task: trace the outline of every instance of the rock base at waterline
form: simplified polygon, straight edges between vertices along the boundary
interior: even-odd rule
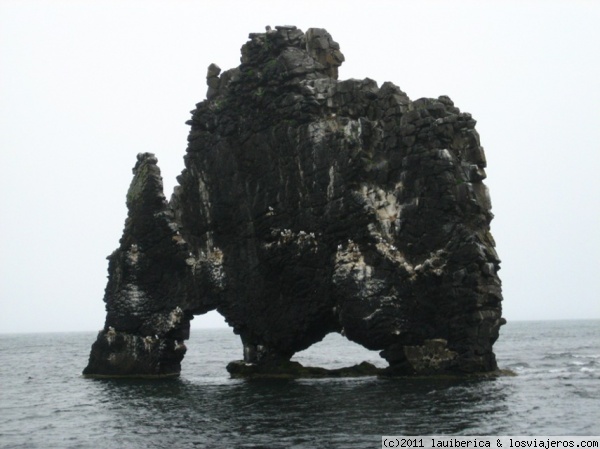
[[[232,378],[263,379],[269,379],[278,378],[283,379],[306,378],[334,378],[357,377],[375,376],[385,374],[386,368],[379,368],[368,362],[363,362],[354,366],[335,369],[329,369],[318,367],[306,367],[298,362],[290,361],[286,361],[278,363],[256,364],[250,364],[242,360],[230,362],[226,367]]]

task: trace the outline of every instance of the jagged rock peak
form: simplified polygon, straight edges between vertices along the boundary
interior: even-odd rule
[[[344,57],[340,50],[339,44],[333,40],[331,36],[326,30],[318,28],[311,28],[307,30],[306,34],[294,26],[276,26],[275,30],[267,29],[266,33],[253,33],[249,34],[250,41],[243,46],[241,60],[242,64],[260,65],[271,58],[288,52],[297,53],[293,50],[305,51],[315,61],[320,64],[320,68],[331,78],[338,79],[337,68],[344,62]]]
[[[241,75],[245,78],[243,83],[247,84],[249,78],[262,85],[261,80],[288,79],[296,77],[311,78],[325,78],[338,79],[338,68],[344,61],[344,56],[341,52],[339,45],[326,30],[318,28],[311,28],[305,33],[294,26],[278,26],[273,30],[268,27],[266,33],[250,33],[248,42],[242,46],[241,64],[239,68],[226,71],[221,74],[221,68],[214,63],[209,66],[207,71],[208,99],[212,99],[232,81],[238,81]]]

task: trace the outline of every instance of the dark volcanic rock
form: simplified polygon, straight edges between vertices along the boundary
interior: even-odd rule
[[[207,299],[211,294],[195,282],[194,271],[197,260],[191,256],[191,248],[182,237],[163,193],[162,180],[156,158],[150,154],[140,154],[134,171],[134,177],[127,195],[128,216],[119,248],[109,256],[109,278],[104,297],[107,313],[105,327],[92,347],[89,365],[83,374],[165,376],[178,374],[186,348],[183,341],[189,338],[189,322],[195,313],[203,313],[214,308]],[[197,301],[198,296],[206,299],[201,302]]]
[[[228,364],[227,369],[232,378],[261,379],[283,379],[339,377],[347,378],[352,377],[385,376],[387,373],[386,369],[377,367],[367,362],[362,362],[354,366],[334,369],[327,369],[319,367],[306,367],[297,362],[291,361],[279,361],[275,363],[254,364],[241,361],[235,361]]]
[[[379,87],[373,79],[337,81],[338,68],[345,58],[326,30],[312,28],[305,33],[294,27],[279,27],[253,35],[243,47],[240,67],[223,72],[214,63],[207,69],[208,97],[193,110],[185,166],[169,204],[165,203],[158,169],[153,155],[140,155],[128,197],[129,215],[119,249],[110,258],[106,324],[93,348],[86,374],[177,374],[192,316],[217,309],[242,339],[245,362],[266,367],[286,364],[295,352],[305,349],[334,331],[372,350],[379,350],[390,365],[389,371],[397,374],[495,371],[497,367],[492,348],[501,325],[501,284],[497,274],[500,264],[489,229],[491,202],[484,183],[486,162],[472,115],[460,111],[448,97],[412,100],[390,81]]]

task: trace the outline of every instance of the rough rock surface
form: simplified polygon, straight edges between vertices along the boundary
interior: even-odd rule
[[[242,49],[241,66],[224,72],[213,63],[207,70],[208,97],[193,110],[185,166],[169,204],[164,198],[159,170],[152,154],[139,155],[127,201],[129,212],[120,246],[109,258],[109,279],[105,297],[108,318],[93,346],[86,375],[166,375],[179,373],[192,316],[217,309],[242,339],[245,363],[261,367],[286,364],[293,355],[335,331],[370,349],[379,351],[389,363],[388,373],[409,374],[489,372],[497,368],[492,348],[502,324],[499,262],[489,227],[492,217],[490,199],[484,183],[486,160],[471,114],[461,112],[448,97],[412,100],[393,83],[379,85],[371,79],[338,81],[338,68],[344,60],[339,46],[324,29],[310,29],[305,33],[294,27],[277,27],[264,33],[253,33]]]

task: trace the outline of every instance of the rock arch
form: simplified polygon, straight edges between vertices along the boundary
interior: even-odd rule
[[[335,369],[352,366],[365,361],[370,363],[378,367],[383,368],[387,366],[386,361],[379,356],[379,351],[372,351],[357,343],[351,341],[341,334],[336,332],[332,332],[324,337],[322,341],[315,343],[305,350],[295,353],[291,360],[296,361],[305,366],[313,366],[331,369]]]
[[[497,274],[500,263],[489,228],[491,203],[484,183],[486,161],[471,114],[461,112],[448,97],[412,100],[390,81],[379,87],[374,80],[337,80],[338,68],[345,58],[327,31],[311,28],[306,34],[294,27],[277,27],[264,33],[253,33],[242,49],[242,65],[222,73],[214,63],[208,68],[208,97],[193,110],[184,167],[170,201],[166,201],[156,157],[140,153],[127,196],[128,215],[119,248],[109,257],[109,279],[105,293],[107,320],[92,349],[85,375],[178,375],[192,316],[217,309],[243,340],[245,367],[282,367],[292,356],[332,332],[343,332],[349,339],[381,354],[390,364],[387,374],[494,371],[497,367],[492,347],[501,325],[501,284]]]

